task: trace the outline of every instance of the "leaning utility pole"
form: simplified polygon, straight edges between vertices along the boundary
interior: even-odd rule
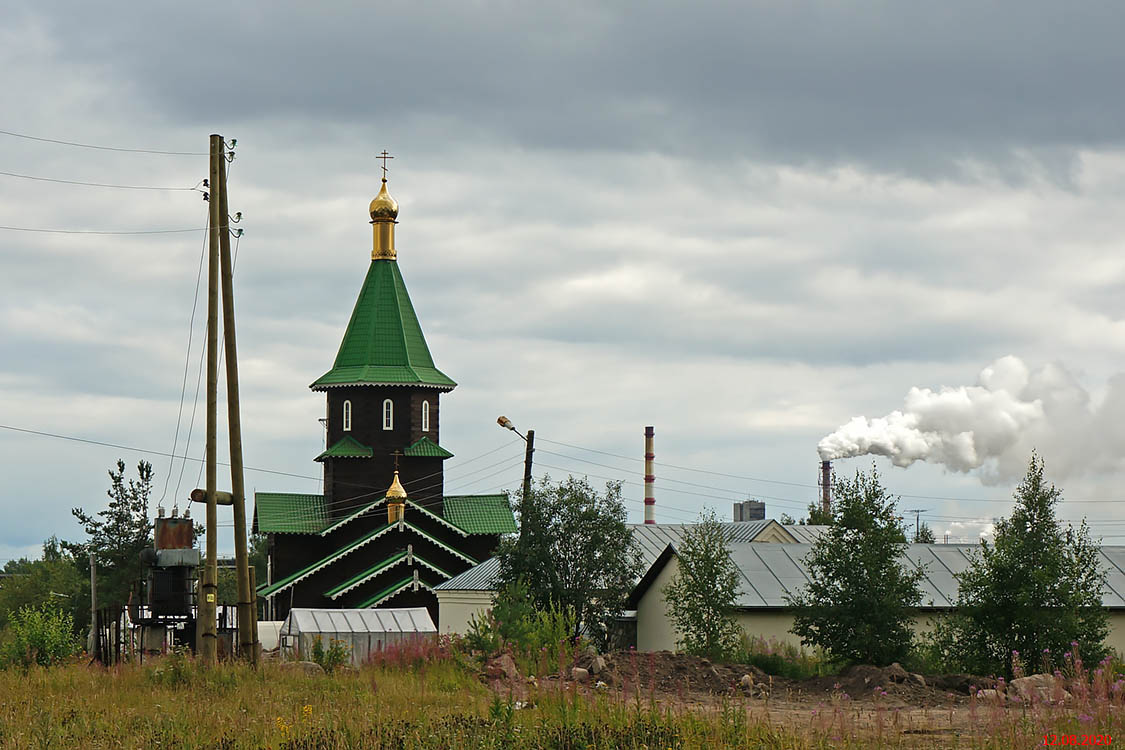
[[[217,600],[217,414],[219,291],[219,250],[221,227],[227,224],[220,211],[220,201],[217,195],[209,196],[208,289],[206,429],[206,555],[198,609],[197,628],[199,652],[205,664],[212,665],[217,662],[216,604]],[[223,138],[213,134],[210,138],[209,186],[213,192],[219,189],[225,148]]]
[[[222,136],[212,135],[212,144],[218,138],[223,162],[220,166],[217,185],[218,199],[223,314],[229,441],[233,505],[237,591],[238,595],[237,612],[240,655],[257,664],[257,637],[255,592],[251,589],[248,559],[238,371],[233,291],[233,275],[230,244],[229,214],[226,175],[227,164]]]

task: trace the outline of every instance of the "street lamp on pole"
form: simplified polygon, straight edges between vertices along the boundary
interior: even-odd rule
[[[525,440],[526,446],[524,468],[523,491],[521,501],[521,537],[528,517],[527,512],[530,506],[530,502],[532,478],[532,465],[534,449],[534,430],[528,429],[526,435],[520,433],[512,422],[505,416],[501,415],[497,420],[498,425],[514,432]]]

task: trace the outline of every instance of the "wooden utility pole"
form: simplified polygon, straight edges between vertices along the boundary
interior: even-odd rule
[[[220,137],[222,161],[220,165],[218,187],[218,207],[220,218],[220,248],[228,423],[234,523],[236,574],[238,599],[237,608],[240,654],[257,663],[257,639],[255,593],[251,588],[248,559],[243,460],[240,415],[239,386],[233,291],[233,274],[231,257],[225,147]]]
[[[217,414],[219,291],[219,250],[221,227],[226,226],[226,219],[220,212],[220,201],[217,195],[225,150],[222,136],[213,133],[210,137],[210,158],[209,183],[212,194],[209,199],[208,286],[206,456],[206,555],[198,614],[197,628],[200,654],[205,664],[212,665],[217,662],[216,607],[217,599]]]
[[[91,628],[90,651],[96,654],[98,646],[97,597],[96,584],[96,554],[90,551],[89,556],[91,601]]]
[[[532,467],[534,448],[534,430],[528,429],[525,439],[526,445],[524,468],[523,490],[525,507],[530,507],[531,501],[532,475]]]

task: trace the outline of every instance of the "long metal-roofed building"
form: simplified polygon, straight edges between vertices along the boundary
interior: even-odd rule
[[[439,600],[440,614],[439,629],[444,633],[466,633],[470,619],[491,607],[496,592],[499,569],[498,558],[491,558],[436,586],[434,592]],[[669,545],[680,545],[684,533],[693,526],[685,523],[664,524],[626,524],[633,534],[633,539],[641,556],[643,570],[648,570]],[[750,522],[724,522],[720,524],[732,544],[753,543],[793,544],[797,540],[787,531],[791,526],[783,526],[772,519]]]
[[[793,617],[785,597],[800,590],[810,579],[803,561],[811,549],[811,544],[767,544],[737,543],[730,546],[731,557],[740,572],[740,586],[736,603],[738,623],[747,634],[798,644],[798,639],[792,633]],[[924,570],[921,586],[923,596],[916,622],[919,628],[926,629],[933,615],[954,608],[958,593],[957,574],[967,570],[973,555],[979,554],[980,546],[973,544],[909,544],[902,563]],[[637,649],[643,651],[674,650],[677,636],[661,592],[678,570],[675,544],[670,544],[651,565],[631,594],[628,606],[637,611]],[[1125,648],[1125,546],[1102,546],[1099,551],[1100,563],[1107,572],[1106,585],[1102,593],[1103,605],[1110,610],[1110,631],[1107,644],[1119,650]]]
[[[435,366],[399,267],[394,237],[399,205],[388,193],[385,177],[380,191],[368,208],[374,236],[370,263],[333,365],[309,387],[326,395],[325,448],[314,460],[322,465],[324,493],[256,492],[253,530],[269,535],[269,576],[257,591],[269,603],[272,619],[283,619],[291,607],[316,608],[426,607],[434,621],[438,620],[437,602],[431,589],[492,556],[500,535],[517,530],[507,495],[444,495],[443,463],[454,455],[440,443],[440,398],[457,384]]]

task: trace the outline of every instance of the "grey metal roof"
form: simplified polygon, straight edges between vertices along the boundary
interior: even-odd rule
[[[327,609],[297,608],[291,609],[281,627],[281,635],[298,635],[302,633],[338,634],[349,633],[436,633],[436,628],[425,607],[413,608],[383,609]]]
[[[497,557],[493,557],[434,587],[434,591],[452,590],[489,591],[495,590],[499,567],[499,561]]]
[[[787,524],[782,526],[798,543],[814,543],[831,526],[823,525],[813,525]]]
[[[633,532],[633,538],[641,552],[644,569],[649,568],[669,543],[678,547],[681,543],[685,530],[695,527],[697,524],[686,523],[682,524],[626,524]],[[751,542],[775,521],[767,520],[747,522],[724,522],[720,524],[728,535],[728,540],[731,544]]]
[[[650,567],[668,544],[680,545],[685,529],[691,528],[695,524],[627,524],[641,553],[643,571]],[[449,580],[434,587],[434,591],[464,590],[479,591],[495,591],[499,565],[497,558],[491,558]],[[768,519],[754,522],[724,522],[720,525],[727,531],[731,544],[753,542],[767,527],[776,522]]]
[[[742,608],[786,608],[785,594],[798,591],[809,579],[803,560],[811,548],[811,544],[764,544],[743,543],[731,545],[731,555],[743,578],[736,604]],[[910,544],[905,555],[910,564],[923,567],[924,576],[921,582],[923,608],[949,608],[957,598],[957,581],[953,575],[965,571],[980,545],[928,544]],[[1103,596],[1103,606],[1113,609],[1125,609],[1125,546],[1105,546],[1100,549],[1101,564],[1107,570],[1107,581]]]

